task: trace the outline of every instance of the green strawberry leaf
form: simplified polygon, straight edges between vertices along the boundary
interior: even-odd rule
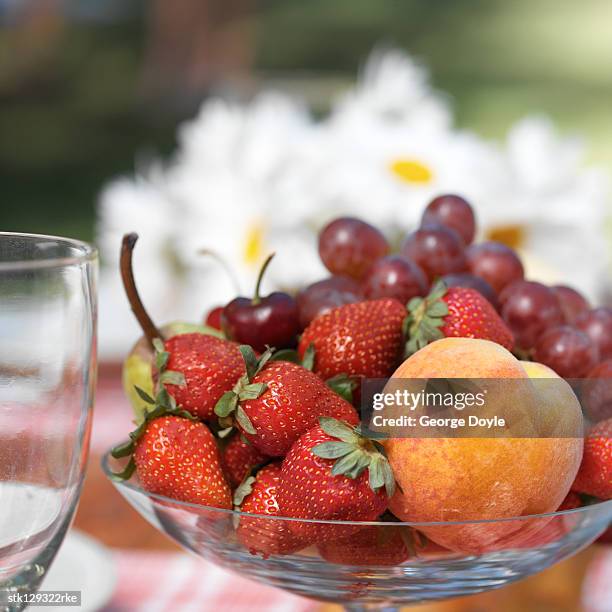
[[[162,383],[170,384],[178,386],[186,386],[186,382],[185,377],[183,373],[177,371],[165,370],[160,374],[159,381]]]
[[[446,316],[449,312],[448,305],[442,299],[433,303],[428,307],[427,312],[427,316],[435,318],[441,318]]]
[[[131,457],[126,467],[123,471],[116,473],[111,473],[111,478],[116,481],[122,481],[129,480],[133,474],[136,468],[136,465],[133,457]]]
[[[325,442],[315,446],[310,450],[318,457],[329,459],[335,459],[346,455],[353,451],[355,448],[354,444],[339,441],[337,442]]]
[[[270,347],[267,347],[263,354],[260,357],[257,363],[254,375],[258,375],[261,371],[270,360],[274,354],[274,349]]]
[[[226,417],[230,415],[236,409],[238,402],[238,395],[232,391],[228,391],[223,394],[216,404],[214,410],[215,414],[219,417]]]
[[[335,476],[340,475],[348,476],[350,474],[352,475],[361,458],[363,450],[356,448],[353,451],[337,460],[331,470],[331,474]],[[356,476],[349,476],[354,478]]]
[[[252,492],[253,485],[257,479],[253,476],[249,474],[236,489],[234,492],[233,501],[234,506],[240,507],[246,497]]]
[[[113,448],[111,451],[111,456],[117,459],[129,456],[133,453],[135,445],[134,446],[134,442],[131,438],[130,440]]]
[[[315,363],[315,359],[316,355],[315,347],[313,343],[308,345],[308,346],[304,354],[301,365],[306,369],[310,371],[313,371]]]
[[[161,353],[165,352],[165,347],[163,342],[161,338],[156,338],[152,341],[154,349],[157,353]]]
[[[267,388],[266,383],[252,383],[245,386],[239,391],[238,396],[241,401],[257,399],[264,393]]]
[[[350,478],[355,479],[362,473],[364,469],[370,465],[372,458],[369,453],[361,452],[353,468],[344,475]]]
[[[233,425],[225,428],[218,431],[217,432],[217,436],[221,439],[226,438],[234,429]]]
[[[326,385],[351,404],[353,400],[353,392],[357,385],[357,381],[345,374],[339,374],[326,381]]]
[[[165,351],[160,352],[156,350],[155,356],[156,366],[158,371],[162,372],[165,370],[170,354]]]
[[[158,392],[156,396],[156,404],[168,410],[172,410],[176,408],[176,401],[168,392],[163,386]]]
[[[331,436],[339,439],[345,442],[355,444],[359,442],[359,436],[352,427],[343,422],[331,417],[321,416],[323,417],[319,417],[319,423],[324,432]]]
[[[380,462],[383,473],[384,484],[387,496],[390,498],[392,497],[395,491],[395,479],[389,462],[386,457],[384,457]]]
[[[243,430],[252,435],[256,435],[257,432],[245,412],[243,408],[238,404],[236,411],[236,419],[239,424]]]
[[[153,405],[155,404],[155,400],[145,391],[141,388],[137,386],[134,386],[135,389],[140,398],[148,404]]]
[[[254,377],[258,366],[258,360],[256,355],[254,351],[251,346],[247,345],[240,345],[239,348],[245,363],[246,370],[249,381]]]
[[[292,349],[282,349],[275,352],[272,356],[270,361],[286,361],[300,365],[301,364],[299,356],[296,350]]]

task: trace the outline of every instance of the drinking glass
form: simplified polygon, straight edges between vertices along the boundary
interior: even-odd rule
[[[35,593],[54,558],[71,523],[77,504],[83,479],[89,444],[93,395],[96,371],[96,292],[97,254],[94,248],[82,242],[57,237],[0,232],[0,610],[10,611],[23,609],[25,605],[17,600]]]

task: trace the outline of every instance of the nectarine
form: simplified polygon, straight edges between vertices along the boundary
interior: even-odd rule
[[[486,340],[463,338],[445,338],[428,345],[407,359],[393,374],[393,378],[523,379],[518,385],[506,385],[503,393],[489,395],[486,405],[478,409],[479,414],[492,414],[500,410],[509,415],[507,428],[501,437],[464,437],[419,437],[391,438],[383,442],[399,488],[390,502],[390,509],[400,519],[413,522],[472,521],[503,519],[555,511],[568,492],[580,464],[583,445],[581,408],[570,387],[560,380],[553,397],[548,397],[528,378],[543,373],[535,366],[524,367],[507,349]],[[433,525],[418,527],[434,542],[457,552],[476,553],[495,548],[495,544],[522,527],[522,520],[490,523],[468,523],[457,525]],[[550,432],[555,419],[559,422],[555,434]]]

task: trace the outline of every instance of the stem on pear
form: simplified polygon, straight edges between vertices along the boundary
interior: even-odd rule
[[[138,239],[138,234],[134,233],[125,234],[122,241],[120,259],[120,270],[124,288],[132,310],[141,328],[152,349],[153,347],[153,340],[157,338],[163,339],[163,336],[151,319],[142,302],[135,283],[132,264],[134,247]]]
[[[257,280],[254,296],[252,300],[252,304],[255,305],[259,304],[261,301],[260,292],[260,288],[263,277],[268,266],[275,255],[275,253],[271,253],[266,259],[263,264],[260,270]]]

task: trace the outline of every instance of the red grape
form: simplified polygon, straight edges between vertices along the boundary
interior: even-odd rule
[[[466,245],[472,243],[475,233],[476,225],[474,212],[470,204],[463,198],[457,195],[447,194],[435,198],[427,207],[422,215],[421,225],[426,225],[434,223],[443,225],[456,231],[461,237]]]
[[[598,348],[601,360],[612,358],[612,308],[606,307],[600,307],[582,313],[576,318],[575,325],[581,330],[588,334]]]
[[[431,282],[446,274],[465,271],[466,263],[462,239],[453,229],[437,224],[432,224],[421,227],[407,236],[401,247],[401,253],[411,259],[423,269]]]
[[[554,292],[548,287],[540,283],[528,281],[516,281],[505,288],[499,297],[502,308],[501,312],[503,318],[515,336],[517,346],[525,350],[533,348],[539,336],[549,327],[562,324],[563,316],[559,302]]]
[[[588,301],[577,291],[569,286],[561,285],[551,287],[552,289],[558,297],[566,322],[572,324],[578,315],[590,308]]]
[[[540,335],[535,345],[534,356],[535,360],[551,368],[560,376],[566,378],[580,378],[586,375],[596,364],[598,360],[598,349],[586,333],[567,325],[559,325],[550,328]]]
[[[467,267],[471,273],[482,278],[488,282],[498,294],[508,285],[515,281],[524,279],[524,270],[521,262],[515,251],[500,242],[489,241],[469,246],[466,250]]]
[[[483,279],[474,275],[467,273],[457,273],[445,275],[440,279],[449,287],[462,287],[475,289],[482,295],[497,309],[499,309],[499,301],[495,292],[489,283]]]
[[[612,417],[612,358],[600,363],[588,373],[587,379],[583,380],[582,389],[581,400],[588,417],[595,422],[607,419]]]
[[[314,283],[304,288],[297,294],[296,299],[298,305],[300,325],[303,329],[315,318],[329,311],[334,308],[345,304],[357,302],[362,300],[361,288],[358,282],[348,277],[334,276]]]
[[[319,236],[319,254],[325,266],[334,274],[346,275],[357,279],[361,279],[371,265],[389,252],[389,245],[383,234],[370,224],[355,218],[344,217],[336,219],[327,225],[321,232]]]
[[[395,298],[405,304],[413,297],[426,295],[429,284],[426,275],[418,265],[408,258],[401,255],[389,255],[377,261],[367,273],[362,282],[363,293],[365,298],[372,299],[387,297]]]

